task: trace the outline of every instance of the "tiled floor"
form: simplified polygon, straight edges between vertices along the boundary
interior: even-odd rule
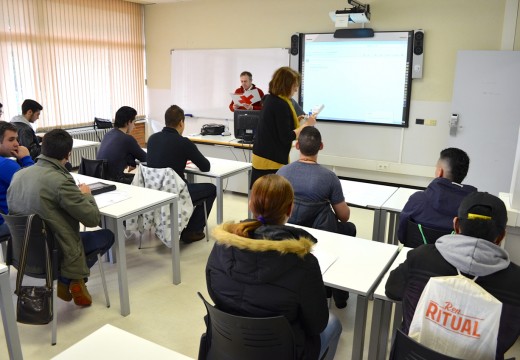
[[[79,308],[72,303],[68,303],[58,300],[58,341],[56,346],[50,346],[50,326],[35,326],[19,324],[24,359],[48,359],[64,350],[107,323],[125,330],[156,343],[197,359],[200,335],[206,330],[202,319],[205,314],[204,306],[196,294],[199,290],[208,299],[206,288],[204,268],[214,241],[201,241],[188,245],[181,245],[181,258],[182,284],[175,286],[171,283],[171,259],[169,250],[155,237],[145,236],[142,250],[137,249],[138,236],[134,235],[127,240],[127,258],[131,311],[130,315],[124,318],[120,314],[116,265],[104,263],[112,307],[107,309],[104,303],[104,297],[97,266],[93,268],[88,287],[93,297],[94,304],[88,308]],[[343,332],[335,359],[350,359],[355,297],[351,297],[347,309],[339,310],[332,306],[332,311],[340,318],[343,325]],[[224,221],[239,220],[247,218],[247,197],[226,192],[224,199]],[[359,237],[371,239],[372,211],[352,208],[351,220],[357,225]],[[4,342],[0,340],[0,359],[7,359],[7,350]],[[518,341],[514,348],[506,355],[520,357],[520,346]],[[216,219],[214,210],[209,219],[211,227],[215,226]],[[16,271],[11,272],[11,285],[14,290]],[[365,358],[368,352],[368,328],[365,343]],[[368,325],[371,320],[371,313],[369,304]]]

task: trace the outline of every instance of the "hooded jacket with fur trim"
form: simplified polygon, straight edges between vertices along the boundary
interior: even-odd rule
[[[250,239],[227,232],[221,225],[212,232],[216,242],[209,257],[206,269],[206,276],[208,291],[212,299],[218,308],[226,312],[243,316],[266,317],[284,315],[291,325],[293,330],[299,359],[317,359],[320,348],[320,334],[327,325],[329,315],[323,281],[318,261],[310,252],[316,239],[304,230],[287,226],[268,225],[257,228],[251,235]]]

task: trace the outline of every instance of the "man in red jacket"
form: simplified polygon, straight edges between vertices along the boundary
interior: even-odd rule
[[[243,71],[240,75],[241,87],[237,88],[234,93],[237,94],[243,94],[247,91],[254,90],[252,89],[257,89],[261,99],[265,96],[261,89],[256,87],[252,82],[252,74],[247,71]],[[260,100],[252,104],[241,105],[234,103],[232,100],[228,108],[233,112],[237,109],[244,110],[261,110],[262,104]]]

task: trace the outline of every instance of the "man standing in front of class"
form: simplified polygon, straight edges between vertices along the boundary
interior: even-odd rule
[[[240,76],[241,87],[237,88],[234,93],[237,94],[243,94],[247,91],[253,90],[254,89],[258,90],[259,95],[261,99],[265,96],[261,89],[256,87],[252,82],[252,74],[247,71],[243,71]],[[262,104],[261,100],[260,100],[256,102],[251,104],[239,105],[231,101],[229,108],[233,113],[235,109],[236,110],[262,110]]]
[[[203,172],[209,172],[211,165],[209,161],[188,138],[182,136],[185,128],[185,117],[184,112],[178,105],[172,105],[165,112],[165,126],[163,130],[154,134],[149,137],[147,145],[147,166],[153,168],[171,168],[186,182],[191,199],[194,204],[198,203],[202,200],[205,201],[208,217],[216,196],[216,186],[210,183],[188,183],[185,177],[184,170],[189,160]],[[200,204],[195,207],[190,219],[186,227],[182,232],[181,239],[184,243],[189,243],[203,239],[205,235],[203,231],[205,224],[204,204]]]

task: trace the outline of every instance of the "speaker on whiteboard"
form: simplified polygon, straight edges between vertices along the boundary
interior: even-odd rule
[[[291,36],[290,40],[289,57],[289,65],[293,70],[298,71],[299,71],[299,61],[300,63],[299,55],[300,33],[296,33]]]
[[[412,73],[412,79],[423,78],[423,67],[424,45],[424,30],[419,29],[414,31],[413,40],[413,50]]]
[[[293,34],[291,37],[291,41],[290,54],[294,56],[298,55],[299,51],[299,35],[297,34]]]

